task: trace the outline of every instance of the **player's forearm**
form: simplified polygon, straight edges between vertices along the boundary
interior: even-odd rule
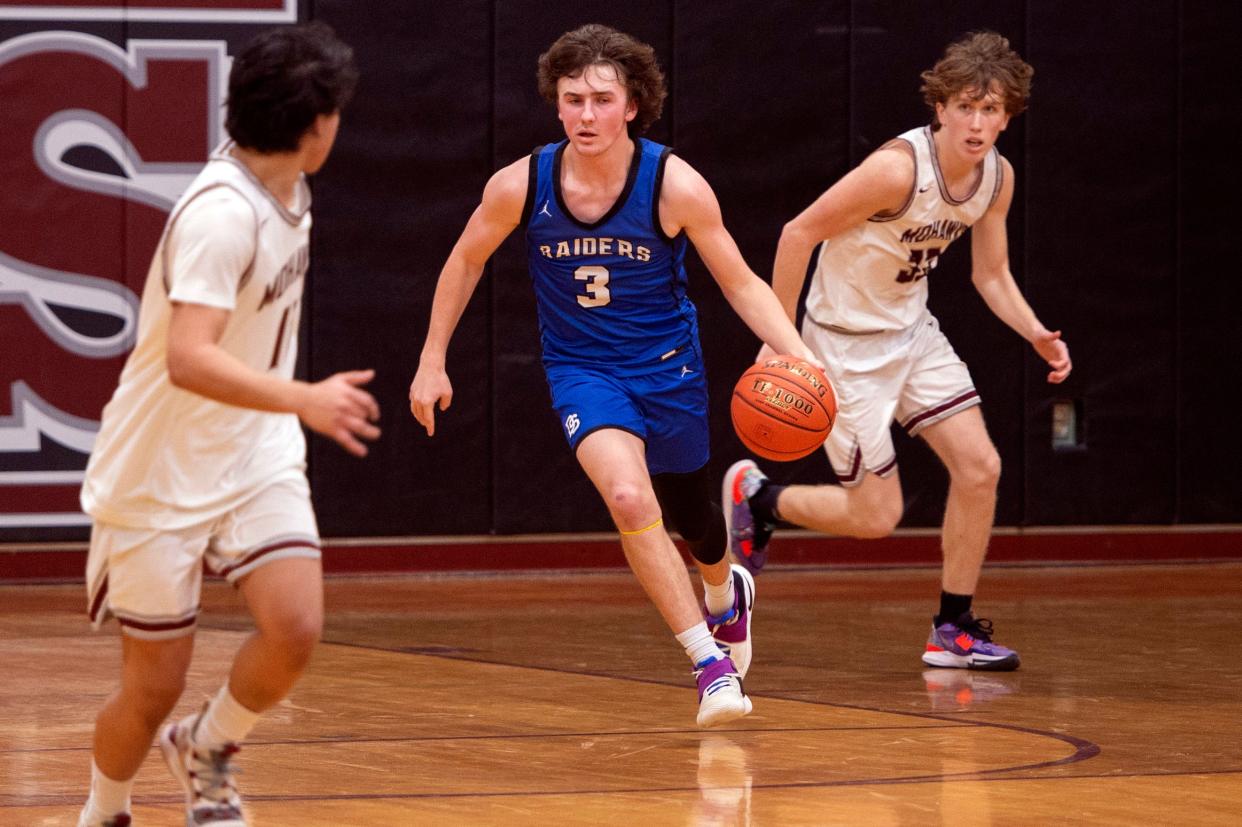
[[[214,343],[203,343],[170,351],[168,359],[169,378],[174,386],[213,400],[238,407],[264,411],[297,413],[303,405],[308,386],[303,382],[276,377],[251,368]]]
[[[758,338],[779,353],[803,356],[806,348],[792,321],[787,315],[776,295],[762,280],[754,276],[735,289],[725,291],[726,299],[737,314]]]
[[[994,315],[1027,341],[1033,341],[1044,328],[1017,286],[1012,276],[1007,272],[989,277],[983,277],[977,274],[972,279],[978,292]]]
[[[420,356],[421,363],[443,366],[451,338],[482,275],[483,264],[474,265],[458,258],[455,254],[445,266],[438,281],[433,300],[427,336]]]
[[[779,301],[787,317],[792,321],[796,320],[797,305],[805,279],[807,264],[817,241],[808,238],[801,229],[791,223],[785,225],[780,238],[773,267],[772,289]]]

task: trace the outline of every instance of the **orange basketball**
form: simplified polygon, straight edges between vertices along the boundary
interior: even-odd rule
[[[736,433],[749,450],[764,458],[781,461],[795,460],[807,456],[823,444],[835,421],[837,409],[835,393],[825,374],[813,365],[790,356],[777,356],[749,367],[736,383],[731,400],[731,416]]]

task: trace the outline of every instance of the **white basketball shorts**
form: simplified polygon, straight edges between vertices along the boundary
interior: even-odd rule
[[[838,415],[824,447],[830,463],[842,486],[858,485],[868,471],[886,477],[896,470],[897,462],[890,426],[896,420],[912,437],[928,426],[981,403],[966,365],[957,355],[934,317],[927,311],[919,322],[903,330],[853,334],[824,327],[807,318],[803,323],[802,338],[823,362],[838,398]]]
[[[96,521],[93,527],[87,565],[88,614],[96,629],[111,615],[117,618],[124,633],[141,639],[165,639],[193,633],[199,611],[203,564],[232,583],[269,562],[296,557],[317,559],[321,556],[317,527],[306,479],[302,476],[284,479],[262,489],[233,510],[211,520],[182,529],[127,528]]]

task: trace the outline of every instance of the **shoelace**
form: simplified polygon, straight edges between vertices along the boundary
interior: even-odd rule
[[[200,767],[203,772],[195,771],[190,772],[197,798],[210,803],[210,808],[196,807],[196,811],[207,812],[216,817],[222,818],[240,816],[240,811],[237,802],[237,791],[233,781],[233,775],[237,772],[230,764],[230,758],[240,750],[236,744],[226,744],[221,750],[206,750],[206,758],[197,750],[192,751],[193,761],[197,771]]]
[[[961,630],[966,632],[979,641],[990,643],[993,630],[993,625],[991,620],[987,618],[975,618],[971,616],[968,621],[962,623],[961,619],[955,624]]]

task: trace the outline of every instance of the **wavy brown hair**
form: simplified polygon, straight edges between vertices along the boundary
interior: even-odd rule
[[[993,31],[979,31],[969,33],[948,46],[944,54],[931,69],[920,73],[923,83],[920,89],[925,102],[932,109],[933,131],[940,128],[935,112],[936,104],[946,104],[954,95],[967,90],[973,90],[972,99],[977,100],[998,89],[1003,95],[1005,111],[1012,117],[1024,111],[1029,97],[1034,69],[1028,64],[1010,47],[1008,39]]]
[[[624,33],[600,24],[589,24],[563,34],[538,59],[537,79],[539,91],[543,98],[555,106],[557,101],[557,82],[562,77],[577,78],[591,65],[608,65],[616,71],[618,80],[625,85],[629,98],[637,103],[637,115],[630,125],[631,134],[642,134],[659,118],[667,93],[664,76],[658,65],[653,48]]]

